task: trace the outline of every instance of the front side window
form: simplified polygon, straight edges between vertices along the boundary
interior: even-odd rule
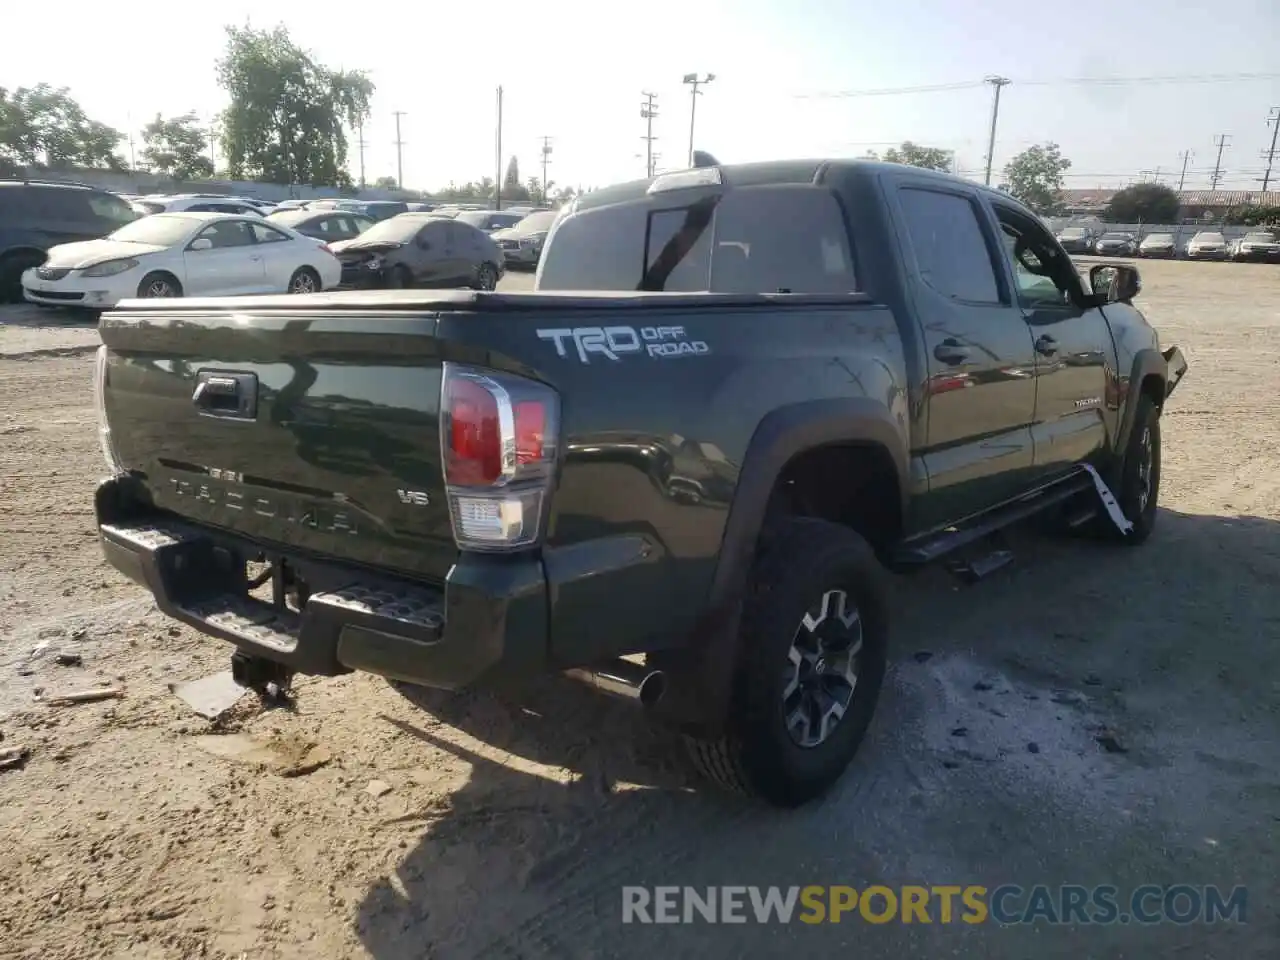
[[[998,203],[994,207],[1003,234],[1004,246],[1014,270],[1016,292],[1020,303],[1027,307],[1068,306],[1073,305],[1072,279],[1075,275],[1075,269],[1046,231],[1032,219],[1015,210]]]
[[[212,249],[219,249],[246,246],[254,242],[247,222],[238,220],[217,221],[198,234],[198,239],[209,239],[212,243]]]
[[[95,216],[119,225],[127,224],[138,218],[138,213],[126,202],[120,198],[107,193],[95,193],[89,195],[88,202]]]

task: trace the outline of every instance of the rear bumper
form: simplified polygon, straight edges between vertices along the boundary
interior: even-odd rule
[[[547,590],[541,561],[535,557],[513,558],[460,557],[443,585],[428,585],[303,557],[284,558],[313,591],[301,611],[249,594],[244,563],[262,554],[273,557],[271,547],[165,515],[132,508],[128,478],[113,478],[100,484],[95,499],[101,544],[108,563],[152,592],[160,611],[249,655],[267,659],[302,674],[335,675],[357,670],[445,689],[456,689],[543,672],[547,667]]]

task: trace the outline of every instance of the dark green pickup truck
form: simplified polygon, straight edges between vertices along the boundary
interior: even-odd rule
[[[1157,518],[1161,411],[1187,366],[1132,305],[1138,274],[1122,264],[1095,268],[1088,286],[1039,218],[1006,196],[955,177],[857,160],[705,166],[585,195],[552,226],[532,294],[406,291],[128,303],[103,317],[97,372],[103,449],[113,474],[95,494],[103,550],[111,564],[151,590],[165,613],[234,646],[233,670],[244,684],[274,691],[297,673],[329,676],[357,669],[447,690],[489,686],[556,670],[631,698],[687,736],[695,760],[716,780],[786,806],[814,796],[841,776],[869,726],[885,670],[890,617],[883,572],[971,555],[998,529],[1037,513],[1132,545],[1146,540]]]

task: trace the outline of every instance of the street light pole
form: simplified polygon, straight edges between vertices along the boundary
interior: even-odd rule
[[[688,164],[691,169],[694,165],[694,139],[697,98],[701,93],[700,87],[709,83],[715,79],[715,75],[710,73],[700,77],[695,72],[684,75],[682,83],[691,87],[691,103],[689,149]]]

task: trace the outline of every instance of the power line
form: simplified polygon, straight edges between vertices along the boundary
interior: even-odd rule
[[[1216,190],[1222,178],[1221,171],[1222,154],[1231,135],[1221,134],[1214,141],[1216,146],[1218,147],[1217,156],[1213,172],[1210,178],[1210,190]]]
[[[1071,85],[1115,86],[1128,85],[1240,83],[1280,79],[1280,73],[1235,73],[1230,74],[1172,75],[1158,75],[1127,77],[1072,77],[1029,79],[1013,79],[1020,86],[1048,86]],[[839,99],[861,97],[892,96],[976,89],[986,84],[987,80],[969,80],[946,83],[898,87],[857,89],[838,91],[823,91],[793,94],[795,99]]]
[[[396,136],[395,143],[397,154],[397,186],[403,190],[404,185],[402,161],[402,152],[403,142],[401,138],[401,117],[407,114],[405,111],[392,111],[395,118]]]
[[[715,75],[710,73],[700,78],[696,72],[684,75],[682,83],[691,87],[691,102],[689,148],[688,165],[691,169],[694,165],[694,136],[697,98],[701,93],[700,87],[715,80]]]
[[[641,106],[640,116],[646,120],[646,134],[642,139],[646,141],[646,177],[654,177],[654,160],[653,145],[656,138],[653,134],[653,121],[658,115],[656,107],[657,94],[642,91],[642,95],[646,100]]]

